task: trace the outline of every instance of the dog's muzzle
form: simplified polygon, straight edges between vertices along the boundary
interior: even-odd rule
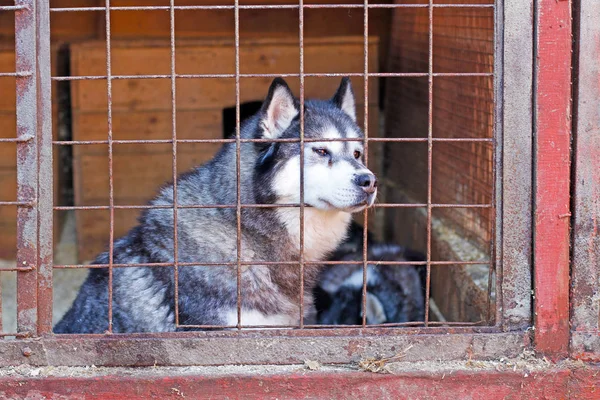
[[[362,188],[362,189],[366,194],[371,195],[375,193],[377,189],[377,179],[374,174],[370,173],[362,173],[355,176],[354,180],[356,185]]]

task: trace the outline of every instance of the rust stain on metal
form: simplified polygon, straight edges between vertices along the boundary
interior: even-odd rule
[[[37,175],[38,221],[37,284],[37,335],[51,334],[52,326],[53,297],[52,292],[53,239],[53,181],[54,171],[52,141],[52,118],[50,36],[50,23],[49,2],[38,1],[35,8],[36,16],[36,49],[37,113],[38,177]]]
[[[15,55],[16,71],[22,73],[27,72],[32,74],[16,77],[16,94],[17,138],[23,139],[17,143],[17,201],[24,202],[37,202],[37,143],[33,140],[25,140],[36,136],[37,130],[37,93],[35,69],[36,63],[36,33],[34,0],[19,0],[14,4],[25,7],[15,12]],[[19,271],[17,275],[17,327],[19,332],[35,332],[37,320],[37,271],[33,268],[30,272]],[[29,207],[17,206],[17,266],[37,266],[37,207]]]

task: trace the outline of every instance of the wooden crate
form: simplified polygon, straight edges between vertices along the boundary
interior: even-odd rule
[[[304,38],[312,38],[362,35],[364,31],[364,16],[362,8],[321,8],[304,10]],[[267,10],[241,9],[239,29],[241,39],[288,36],[299,37],[299,15],[297,9],[273,9]],[[233,38],[235,30],[233,10],[175,10],[175,33],[177,38],[191,38],[222,37]],[[168,39],[170,34],[169,13],[160,11],[128,11],[114,12],[111,16],[111,32],[113,39],[157,38]],[[371,8],[369,12],[369,34],[380,38],[379,53],[379,63],[384,69],[388,54],[391,10],[383,8]],[[178,0],[177,5],[186,6],[203,4],[232,6],[231,0],[213,0],[209,1],[189,0]],[[104,15],[97,13],[97,22],[101,38],[104,32],[103,28],[105,21]],[[289,4],[288,0],[263,0],[260,4],[271,5]],[[131,0],[111,0],[111,6],[131,6]],[[331,4],[364,4],[357,0],[331,0]],[[240,0],[239,5],[254,5],[259,4],[253,0]],[[321,0],[306,0],[303,4],[323,4]],[[103,0],[88,0],[103,5]],[[391,0],[382,0],[378,3],[391,3]]]
[[[14,77],[2,77],[0,81],[0,105],[0,137],[12,138],[16,137],[16,81]],[[0,201],[15,201],[17,192],[16,173],[16,143],[0,143]],[[16,255],[16,216],[17,212],[15,206],[2,206],[0,210],[0,259],[13,259]],[[10,72],[15,70],[15,61],[14,46],[10,44],[0,44],[0,72]],[[58,133],[57,117],[58,113],[58,103],[57,98],[54,94],[52,99],[53,115],[53,135],[56,139]],[[60,201],[60,189],[62,182],[58,173],[54,173],[54,200],[57,205]],[[52,46],[52,75],[56,74],[59,50],[59,46]],[[63,219],[58,216],[54,221],[54,237],[57,238],[62,227]],[[58,171],[58,159],[54,158],[54,171]],[[56,92],[56,86],[54,82],[51,89]]]
[[[138,139],[170,139],[172,134],[171,79],[117,79],[112,84],[113,139],[117,140]],[[117,145],[113,145],[113,161],[114,203],[118,205],[145,204],[162,184],[172,179],[172,148],[170,144]],[[223,138],[223,109],[235,106],[235,79],[181,79],[176,81],[177,137],[190,139]],[[109,205],[108,145],[79,145],[74,148],[74,181],[75,205]],[[107,140],[107,89],[105,79],[72,82],[73,140]],[[306,38],[305,43],[305,73],[360,72],[364,69],[363,37],[339,37],[324,39]],[[242,73],[299,73],[299,47],[297,38],[241,40],[240,55]],[[177,41],[176,72],[183,74],[233,73],[235,56],[233,41],[220,39]],[[170,74],[170,50],[168,41],[129,41],[115,40],[112,44],[112,74]],[[89,260],[105,249],[109,236],[109,212],[101,210],[77,212],[78,250],[80,261]],[[106,51],[104,42],[93,41],[71,45],[71,74],[76,75],[105,75]],[[177,170],[181,172],[210,159],[220,146],[213,144],[178,144]],[[272,78],[247,78],[240,81],[241,103],[263,101]],[[330,98],[339,84],[340,78],[307,78],[305,82],[305,97]],[[369,136],[379,136],[378,113],[378,85],[370,85],[369,100]],[[116,210],[115,215],[115,237],[122,235],[133,225],[138,214],[135,210]],[[352,78],[357,93],[358,113],[361,125],[364,112],[363,78]],[[372,38],[369,45],[369,71],[378,71],[378,39]],[[299,93],[299,78],[288,78],[288,82],[295,93]]]

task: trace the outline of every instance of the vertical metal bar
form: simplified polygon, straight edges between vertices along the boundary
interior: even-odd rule
[[[432,173],[433,121],[433,29],[433,0],[429,0],[428,15],[428,129],[427,168],[428,173],[427,184],[427,225],[426,230],[427,234],[426,264],[426,288],[425,311],[425,326],[429,325],[429,312],[431,273],[431,253],[432,205]]]
[[[504,209],[503,200],[505,196],[502,183],[504,158],[503,149],[504,132],[503,127],[504,111],[505,105],[503,100],[504,88],[504,64],[505,60],[504,51],[505,39],[504,6],[503,1],[497,0],[494,11],[494,33],[495,37],[494,46],[494,122],[493,131],[495,160],[493,165],[495,174],[494,179],[495,204],[494,202],[495,212],[493,216],[495,223],[495,230],[492,238],[495,242],[494,257],[490,260],[495,263],[494,271],[496,272],[495,281],[496,286],[495,295],[495,321],[497,326],[504,326],[503,287],[503,277],[505,269],[503,262],[503,250]]]
[[[300,203],[299,214],[300,222],[299,226],[300,232],[299,254],[300,268],[300,283],[299,306],[300,320],[299,327],[301,330],[304,326],[304,221],[305,210],[304,205],[304,122],[304,103],[305,99],[304,76],[304,7],[303,0],[299,0],[299,35],[300,57],[299,73],[300,87]]]
[[[15,11],[15,52],[16,72],[24,74],[16,77],[16,96],[17,138],[22,140],[17,143],[17,201],[37,203],[38,178],[37,130],[37,105],[36,35],[35,0],[17,0],[14,5],[25,7]],[[30,207],[19,205],[17,209],[17,267],[34,267],[29,271],[17,271],[17,326],[18,332],[37,333],[37,242],[38,236],[37,207]]]
[[[175,50],[175,17],[174,0],[170,0],[170,28],[171,84],[172,129],[172,167],[173,189],[173,213],[174,263],[174,297],[175,325],[179,327],[179,307],[178,303],[179,293],[179,276],[178,253],[178,213],[177,180],[177,146],[176,123],[176,83]]]
[[[490,246],[490,263],[488,267],[488,273],[486,315],[486,323],[491,324],[493,320],[492,305],[492,286],[497,264],[497,260],[496,256],[497,250],[496,231],[499,221],[496,217],[496,213],[498,189],[496,185],[498,173],[497,162],[498,158],[496,150],[496,142],[497,115],[499,102],[498,101],[498,78],[497,69],[499,53],[497,44],[498,40],[498,25],[497,10],[495,6],[493,10],[494,31],[493,29],[493,46],[494,50],[493,59],[493,81],[492,85],[493,89],[493,99],[494,103],[493,112],[493,121],[492,136],[494,140],[491,145],[492,147],[492,192],[491,203],[493,208],[489,211],[488,220],[491,221],[489,230]]]
[[[363,30],[364,50],[364,119],[364,140],[363,144],[364,150],[364,157],[365,165],[368,169],[368,148],[369,142],[368,135],[369,117],[368,108],[369,104],[368,97],[368,67],[369,55],[368,50],[369,40],[368,31],[369,25],[368,0],[364,0],[364,26]],[[368,211],[366,208],[363,212],[363,271],[362,296],[362,326],[365,327],[367,320],[367,298],[368,250],[367,246],[368,228]],[[394,266],[390,266],[387,268],[395,268]]]
[[[569,294],[570,206],[571,78],[571,55],[572,43],[571,20],[571,1],[538,0],[536,9],[537,37],[535,75],[535,170],[535,186],[534,267],[535,281],[535,344],[538,351],[554,357],[563,357],[567,355],[569,340]]]
[[[53,178],[55,171],[53,171],[52,127],[51,58],[50,35],[50,20],[49,1],[37,0],[36,4],[37,46],[37,108],[38,160],[38,281],[38,335],[51,333],[52,329],[53,292],[52,283],[53,257]]]
[[[110,222],[109,243],[109,271],[108,294],[108,333],[112,333],[113,299],[113,268],[114,230],[114,192],[113,169],[113,151],[112,112],[112,85],[111,62],[111,48],[110,15],[110,0],[105,0],[105,16],[106,50],[107,89],[107,110],[108,134],[107,132],[108,148],[109,188],[109,218]]]
[[[497,41],[503,48],[496,51],[496,57],[502,57],[500,65],[497,102],[502,106],[497,108],[496,145],[499,156],[497,165],[499,178],[496,186],[499,194],[497,198],[498,246],[497,260],[501,266],[498,271],[497,286],[497,320],[501,322],[503,330],[521,330],[531,326],[532,254],[533,221],[532,217],[533,191],[533,102],[533,64],[534,56],[533,25],[533,0],[523,0],[518,2],[508,1],[497,1],[501,6],[501,13],[497,9],[497,23],[501,25],[502,38]]]
[[[240,108],[240,58],[239,49],[240,45],[239,20],[239,0],[235,0],[234,7],[235,31],[235,75],[236,97],[236,202],[237,232],[237,266],[236,270],[237,274],[237,328],[241,329],[242,289],[241,288],[242,283],[241,274],[242,241],[241,230],[241,140],[241,132],[240,127],[241,123]]]

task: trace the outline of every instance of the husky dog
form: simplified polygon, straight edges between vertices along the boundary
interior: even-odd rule
[[[299,141],[261,142],[242,142],[240,150],[240,195],[242,204],[300,204],[300,152],[304,151],[304,261],[315,262],[323,261],[345,237],[352,214],[372,205],[377,193],[377,177],[363,165],[363,149],[361,141],[311,141],[316,139],[363,138],[363,133],[356,123],[355,102],[350,80],[345,77],[331,100],[306,100],[304,108],[304,137],[308,140],[301,149]],[[177,211],[177,238],[178,262],[195,264],[179,267],[178,305],[180,325],[208,325],[233,326],[237,325],[237,265],[214,266],[219,263],[235,263],[237,259],[237,220],[236,143],[226,143],[211,161],[177,178],[177,204],[182,205],[231,205],[229,208],[182,208]],[[294,262],[300,260],[300,207],[248,207],[241,212],[241,325],[297,325],[300,321],[300,270],[297,264],[260,264],[267,261]],[[113,332],[152,332],[176,330],[174,301],[175,284],[173,267],[115,267],[112,273]],[[135,228],[114,243],[113,264],[152,263],[172,263],[174,259],[174,213],[171,208],[145,210]],[[260,111],[242,124],[240,134],[242,139],[298,139],[300,135],[299,101],[282,78],[273,81]],[[71,308],[53,330],[57,333],[102,333],[108,329],[108,293],[109,275],[107,268],[92,269]],[[319,272],[319,267],[307,265],[304,271],[304,311],[312,309],[312,290]],[[150,204],[171,207],[174,203],[173,185],[164,187]],[[108,264],[110,255],[104,252],[95,260],[95,264]]]
[[[377,265],[377,261],[420,261],[425,257],[417,252],[392,244],[376,243],[369,234],[367,238],[368,254],[366,306],[366,316],[367,324],[375,324],[399,322],[420,321],[424,320],[424,290],[422,278],[419,269],[410,265]],[[322,270],[314,291],[318,323],[326,325],[362,325],[362,306],[363,266],[355,264],[341,264],[328,266]],[[362,248],[363,228],[353,222],[350,237],[340,245],[330,260],[335,261],[363,261]]]

